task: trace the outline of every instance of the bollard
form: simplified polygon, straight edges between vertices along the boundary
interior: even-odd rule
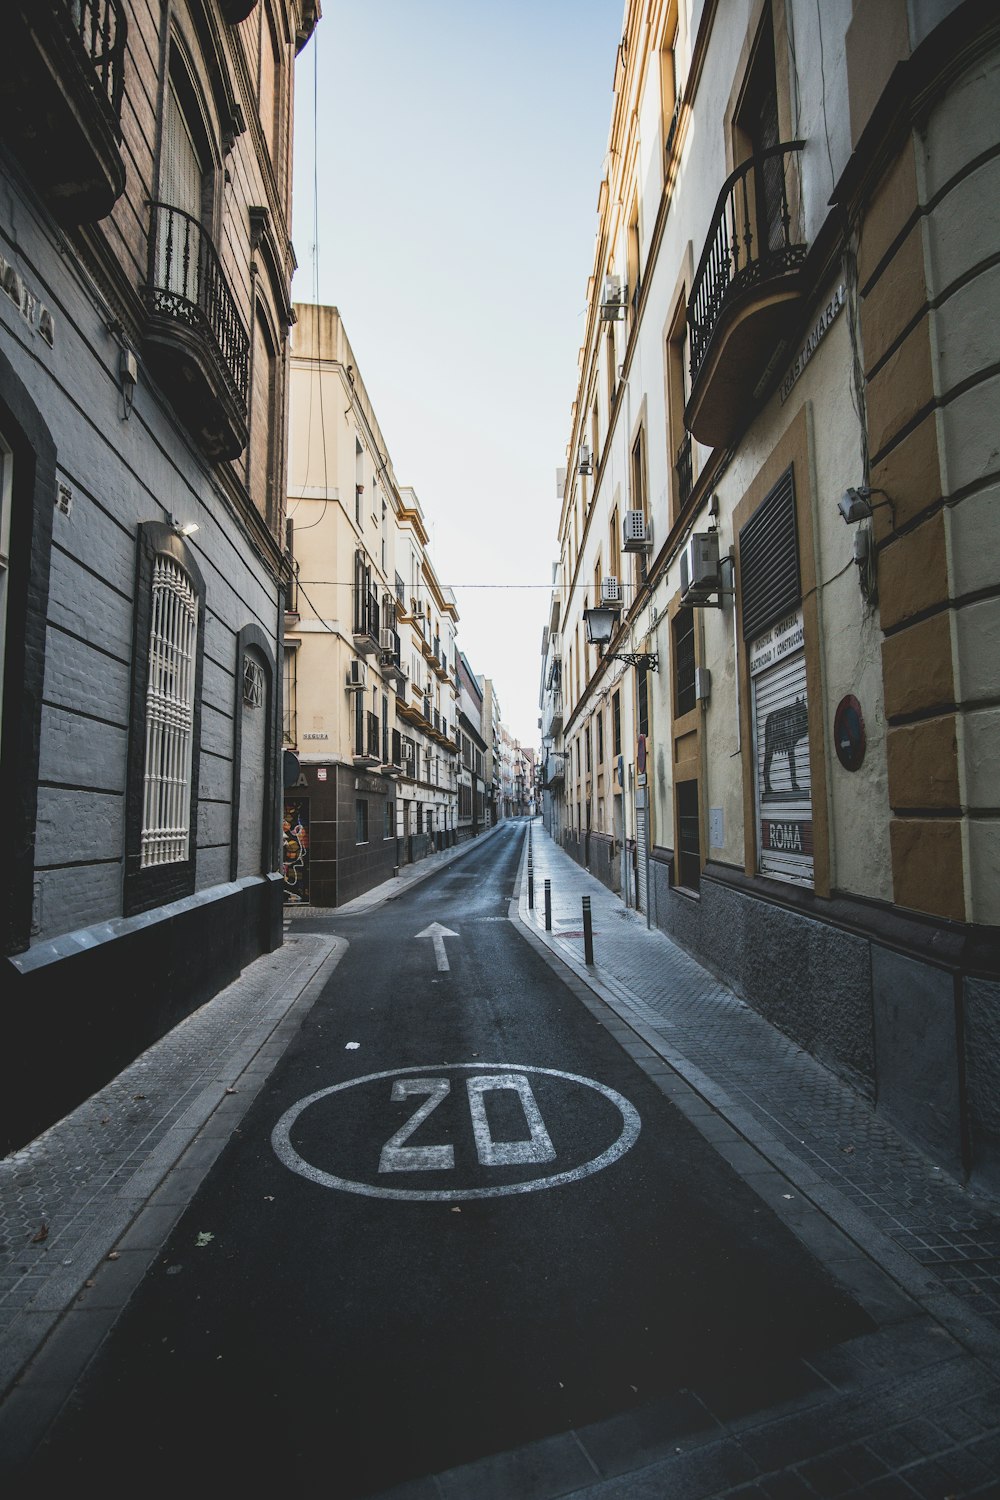
[[[591,904],[591,898],[587,896],[582,896],[582,908],[585,964],[592,965],[594,961]]]
[[[534,909],[534,879],[533,874],[529,867],[528,876],[528,904],[529,910]]]
[[[551,898],[551,881],[547,877],[544,882],[545,931],[551,931],[552,927]]]

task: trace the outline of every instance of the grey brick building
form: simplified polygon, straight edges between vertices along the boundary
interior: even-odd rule
[[[5,1151],[33,1137],[261,955],[282,941],[279,808],[280,688],[284,581],[285,370],[294,259],[289,237],[294,60],[319,20],[318,0],[61,0],[44,5],[14,0],[5,30],[7,52],[0,94],[0,522],[3,687],[0,769],[8,800],[2,845],[0,1135]]]

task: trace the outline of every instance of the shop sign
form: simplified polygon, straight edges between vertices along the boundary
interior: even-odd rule
[[[846,298],[846,286],[841,283],[813,326],[786,374],[780,386],[780,400],[782,405],[826,334],[845,304]]]
[[[802,610],[796,610],[776,623],[767,631],[750,644],[750,676],[755,676],[793,653],[802,649],[804,638]]]

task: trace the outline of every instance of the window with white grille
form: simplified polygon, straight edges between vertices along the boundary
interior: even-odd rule
[[[189,851],[195,672],[198,625],[198,601],[187,575],[173,559],[159,554],[154,562],[146,703],[146,729],[140,862],[142,869],[187,860]]]

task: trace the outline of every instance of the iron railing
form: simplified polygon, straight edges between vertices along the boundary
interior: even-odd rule
[[[380,611],[377,593],[373,590],[356,586],[354,634],[371,636],[378,643],[380,626]]]
[[[375,761],[380,761],[380,733],[378,716],[373,712],[362,707],[360,700],[355,711],[355,757],[371,759]]]
[[[110,109],[116,134],[120,141],[120,118],[124,79],[124,66],[127,32],[127,21],[119,0],[50,0],[50,9],[62,30],[72,35],[74,48],[81,48],[84,55],[82,60],[88,82],[103,109]]]
[[[201,223],[189,213],[164,202],[153,202],[150,244],[150,265],[147,298],[150,312],[188,325],[211,345],[235,396],[245,411],[248,391],[249,337],[241,319],[214,244]]]
[[[741,164],[726,180],[718,199],[712,223],[692,287],[688,311],[690,342],[690,366],[692,381],[696,380],[713,334],[725,307],[742,291],[756,283],[799,266],[806,256],[806,245],[792,241],[788,185],[788,166],[805,145],[799,140],[769,148]]]

